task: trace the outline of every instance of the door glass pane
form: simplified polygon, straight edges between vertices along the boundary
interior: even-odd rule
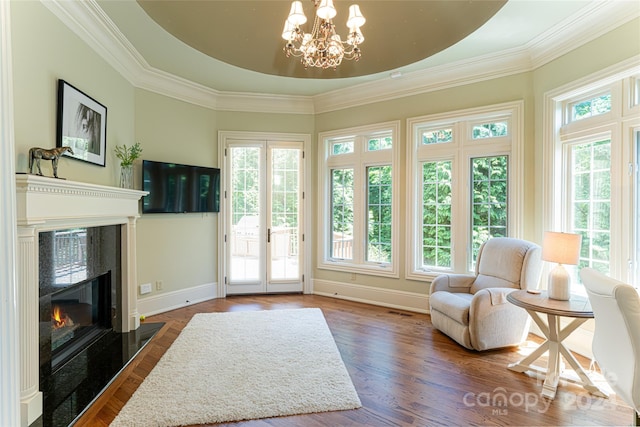
[[[271,150],[271,218],[270,251],[271,257],[270,280],[277,280],[298,279],[300,275],[299,270],[299,232],[300,220],[299,216],[300,190],[299,182],[301,149],[276,148]]]
[[[257,280],[260,278],[261,234],[260,226],[261,222],[260,209],[260,147],[232,147],[230,151],[232,169],[230,201],[231,205],[231,249],[230,280],[241,281]]]

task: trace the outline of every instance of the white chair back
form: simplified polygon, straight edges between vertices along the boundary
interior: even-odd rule
[[[595,321],[595,329],[592,347],[593,354],[604,374],[607,381],[619,397],[640,413],[640,295],[634,287],[606,276],[591,268],[583,268],[580,272],[580,276],[587,291],[594,315]]]

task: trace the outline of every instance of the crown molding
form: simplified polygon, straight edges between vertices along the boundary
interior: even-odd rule
[[[234,92],[219,92],[217,108],[218,111],[234,111],[272,113],[305,114],[314,114],[312,98],[308,96],[278,95],[272,94],[261,94]]]
[[[96,0],[73,1],[57,0],[40,0],[43,4],[135,87],[215,110],[224,111],[306,114],[323,113],[483,81],[533,70],[639,16],[640,9],[634,1],[610,1],[594,2],[522,47],[468,59],[405,74],[399,79],[385,79],[361,84],[312,96],[296,96],[218,91],[152,67],[126,38],[101,8]]]
[[[148,65],[144,59],[117,28],[95,1],[91,0],[85,2],[57,0],[41,0],[42,4],[46,7],[72,31],[77,35],[117,71],[134,85],[144,77],[142,72]]]
[[[553,27],[553,28],[537,37],[528,43],[526,47],[530,54],[533,69],[540,67],[582,45],[587,43],[640,16],[640,4],[635,1],[601,1],[593,2]]]
[[[384,80],[371,82],[315,96],[314,101],[315,113],[322,113],[415,95],[502,77],[523,72],[531,68],[530,59],[528,53],[525,49],[514,49],[498,53],[480,56],[467,60],[459,61],[407,74],[397,79],[388,78]]]
[[[310,97],[226,92],[220,92],[156,68],[152,67],[126,38],[95,0],[76,1],[56,0],[40,0],[46,7],[129,82],[136,87],[214,110],[231,111],[287,113],[300,114],[313,114],[313,105]]]

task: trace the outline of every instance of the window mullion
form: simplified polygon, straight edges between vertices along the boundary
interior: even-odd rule
[[[468,237],[470,234],[470,204],[469,197],[470,191],[468,166],[470,161],[469,157],[465,153],[465,146],[469,140],[470,130],[466,122],[460,122],[455,125],[456,146],[453,154],[452,167],[453,172],[452,187],[457,190],[454,194],[452,210],[452,230],[453,270],[459,272],[463,272],[467,271],[469,255],[469,248]]]
[[[353,261],[358,264],[364,263],[364,246],[366,243],[366,216],[367,212],[366,205],[366,168],[363,163],[365,151],[364,150],[365,139],[362,135],[355,138],[355,161],[353,165],[354,173],[354,238]]]

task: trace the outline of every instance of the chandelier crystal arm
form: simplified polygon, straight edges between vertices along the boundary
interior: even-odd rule
[[[337,68],[341,63],[343,59],[359,61],[361,54],[359,45],[365,40],[360,28],[366,21],[358,5],[351,5],[349,9],[349,17],[347,21],[349,32],[344,42],[336,32],[332,19],[337,13],[332,0],[312,0],[316,9],[311,33],[306,33],[299,27],[307,21],[300,1],[292,2],[291,9],[283,30],[282,36],[286,41],[284,49],[287,57],[292,56],[299,57],[305,68],[311,67],[326,68]]]

